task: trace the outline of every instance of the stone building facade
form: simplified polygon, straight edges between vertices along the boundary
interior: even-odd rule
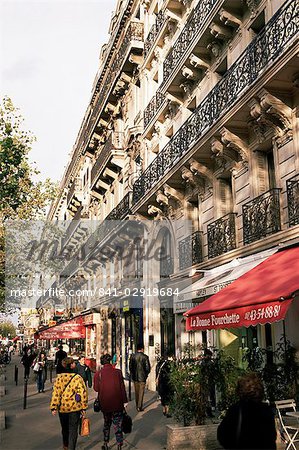
[[[65,299],[67,309],[74,315],[97,314],[97,321],[88,325],[94,340],[94,357],[105,351],[119,354],[121,367],[126,370],[129,356],[141,340],[152,361],[168,349],[179,355],[186,343],[225,346],[237,357],[240,346],[258,342],[260,346],[274,345],[281,333],[282,323],[234,331],[186,333],[183,312],[209,296],[190,288],[191,295],[186,297],[174,294],[207,274],[218,274],[219,283],[214,282],[216,292],[220,289],[224,268],[230,269],[236,260],[245,262],[298,237],[299,227],[299,138],[298,3],[291,0],[126,0],[118,2],[110,27],[110,39],[101,51],[99,68],[92,90],[92,95],[61,184],[61,194],[50,208],[49,219],[69,221],[68,236],[62,245],[75,249],[86,245],[87,257],[82,261],[71,261],[54,282],[60,284],[76,282],[85,287],[118,288],[114,304],[105,296]],[[151,243],[166,251],[166,258],[158,265],[141,260],[125,225],[128,219],[151,221]],[[106,232],[126,248],[122,255],[103,256],[102,247],[89,245],[95,235],[105,237]],[[160,295],[141,296],[132,308],[129,290],[125,296],[123,287],[174,288],[167,300]],[[285,321],[293,342],[299,349],[299,339],[291,314]],[[117,230],[96,231],[109,219],[118,220]],[[88,235],[84,225],[88,219],[96,230]],[[38,302],[40,309],[50,300],[41,298]],[[141,240],[141,246],[149,245]]]

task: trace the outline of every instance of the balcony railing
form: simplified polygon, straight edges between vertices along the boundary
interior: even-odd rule
[[[149,33],[145,41],[144,46],[144,58],[146,59],[158,36],[163,27],[167,20],[167,16],[165,13],[165,11],[161,10],[158,14],[155,22],[151,28]]]
[[[297,175],[287,180],[286,184],[287,188],[288,213],[289,219],[289,226],[294,226],[299,224],[299,175]]]
[[[238,100],[245,90],[249,89],[260,76],[264,69],[277,61],[284,50],[289,47],[290,41],[298,32],[299,22],[298,17],[299,3],[289,0],[281,7],[227,72],[171,139],[150,165],[134,184],[133,204],[135,204],[154,187],[156,183],[170,171],[175,165],[196,143],[232,106]]]
[[[166,257],[161,257],[160,264],[160,278],[165,278],[169,277],[169,275],[173,273],[174,269],[174,261],[172,257],[168,256]]]
[[[69,224],[67,229],[62,240],[62,248],[64,248],[75,232],[79,226],[81,222],[81,215],[83,208],[83,206],[80,206]]]
[[[254,242],[267,236],[277,232],[281,230],[280,209],[280,189],[274,188],[243,205],[243,238],[244,244],[248,244]]]
[[[105,220],[121,220],[131,213],[131,192],[128,192],[124,197],[118,204],[108,215]]]
[[[163,66],[163,85],[166,84],[181,60],[189,49],[192,50],[194,43],[198,38],[199,34],[207,25],[207,18],[215,5],[220,6],[218,0],[201,0],[191,14],[184,28],[165,59]]]
[[[213,258],[236,248],[236,240],[235,213],[229,213],[212,223],[208,225],[207,229],[208,247],[208,258]]]
[[[91,185],[93,186],[97,180],[99,175],[104,168],[111,153],[111,149],[123,149],[123,132],[112,132],[108,138],[101,151],[92,169],[91,174]]]
[[[119,50],[115,55],[105,79],[104,79],[102,87],[98,95],[98,100],[92,112],[86,129],[84,133],[83,132],[85,142],[91,137],[91,133],[106,102],[108,97],[108,95],[111,91],[117,79],[117,75],[126,60],[128,54],[132,46],[134,41],[143,41],[143,23],[135,22],[131,22],[123,40],[121,46]]]
[[[167,100],[166,95],[159,90],[158,90],[151,100],[147,106],[144,111],[144,128],[146,129],[149,124],[157,114],[159,110],[160,110],[162,106]]]
[[[67,195],[67,204],[68,206],[75,192],[76,188],[76,181],[74,181]]]
[[[198,231],[192,234],[179,242],[179,266],[180,270],[190,267],[203,261],[202,246],[202,233]]]

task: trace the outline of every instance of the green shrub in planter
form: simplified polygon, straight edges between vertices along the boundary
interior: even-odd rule
[[[220,410],[226,410],[236,399],[235,390],[238,378],[245,372],[236,366],[234,360],[222,351],[214,350],[215,357],[202,356],[195,358],[186,358],[173,362],[170,378],[174,390],[174,394],[170,406],[170,411],[177,421],[183,423],[185,427],[192,424],[199,425],[205,423],[209,401],[209,395],[212,389],[216,387],[219,397],[219,402],[218,406]]]

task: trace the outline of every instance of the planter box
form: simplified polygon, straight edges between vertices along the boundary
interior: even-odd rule
[[[204,425],[184,427],[177,425],[167,425],[167,450],[185,450],[190,449],[199,450],[221,450],[222,446],[218,443],[217,438],[217,430],[218,424],[208,424]]]

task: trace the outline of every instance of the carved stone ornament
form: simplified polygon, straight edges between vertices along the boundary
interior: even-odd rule
[[[173,219],[178,218],[182,216],[184,212],[184,194],[166,184],[163,187],[164,193],[166,197],[168,200],[168,207],[167,212],[169,217]]]
[[[156,221],[157,220],[161,220],[165,219],[165,215],[163,211],[159,208],[153,205],[148,205],[148,213],[149,215],[154,217]]]
[[[133,160],[141,156],[142,143],[140,139],[140,136],[136,136],[138,137],[134,137],[131,142],[128,146],[127,149],[127,153],[129,157]]]
[[[166,114],[165,113],[165,118],[175,119],[174,118],[177,113],[179,108],[179,104],[177,102],[173,101],[169,101]]]
[[[203,164],[198,162],[198,161],[193,158],[191,158],[189,162],[190,166],[190,170],[195,174],[203,177],[207,180],[208,184],[209,184],[213,185],[214,177],[213,173],[208,167]]]
[[[223,41],[227,41],[231,39],[232,35],[231,31],[227,27],[217,24],[213,22],[210,26],[210,32],[214,37]]]
[[[259,139],[263,138],[262,128],[266,129],[269,128],[273,130],[275,140],[278,146],[282,146],[289,140],[292,138],[292,109],[279,99],[264,89],[262,89],[258,95],[259,99],[253,98],[248,104],[250,108],[250,114],[260,128],[259,132],[256,127],[258,138]]]
[[[219,58],[222,52],[222,47],[220,43],[216,41],[212,41],[214,42],[209,43],[207,47],[207,49],[209,49],[215,58]]]
[[[233,133],[226,128],[224,126],[220,131],[221,136],[221,140],[227,147],[232,149],[236,151],[244,165],[248,166],[249,156],[249,149],[247,145],[243,140]]]
[[[169,201],[167,196],[164,194],[163,190],[159,189],[156,195],[156,200],[159,205],[162,205],[167,207],[169,205]]]
[[[198,176],[193,173],[186,167],[182,167],[181,172],[182,179],[183,179],[186,185],[186,198],[188,199],[194,197],[195,195],[199,195],[202,198],[205,192],[205,183],[203,178]]]
[[[180,83],[180,88],[184,91],[188,98],[189,97],[192,95],[194,87],[194,83],[190,80],[186,80],[186,81],[181,84]]]
[[[189,79],[193,80],[195,79],[195,75],[194,71],[186,66],[183,66],[182,69],[182,74],[185,78],[189,80]]]
[[[240,19],[231,13],[222,8],[220,11],[219,16],[220,14],[220,19],[225,25],[232,26],[238,28],[240,25],[241,27],[242,22]]]

